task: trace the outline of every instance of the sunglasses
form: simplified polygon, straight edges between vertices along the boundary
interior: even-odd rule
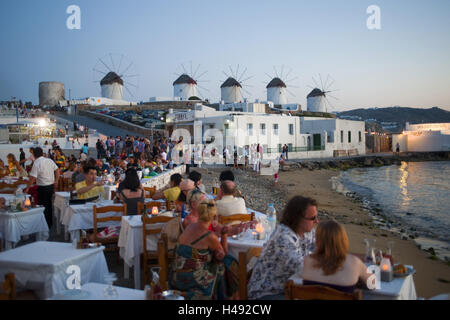
[[[303,217],[304,220],[313,221],[315,221],[318,217],[316,214],[315,216],[307,218],[305,217]]]

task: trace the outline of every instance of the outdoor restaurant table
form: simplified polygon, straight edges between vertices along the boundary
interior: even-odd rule
[[[371,290],[363,289],[363,300],[417,300],[417,296],[414,281],[412,274],[405,277],[394,277],[392,282],[385,282],[381,281],[380,285],[380,289]],[[295,275],[290,278],[290,280],[294,280],[294,284],[301,284],[303,283],[300,275]]]
[[[27,236],[32,234],[36,234],[36,240],[47,240],[49,236],[49,229],[44,214],[44,207],[35,207],[37,208],[32,208],[25,211],[17,212],[0,212],[0,238],[5,240],[4,245],[5,249],[12,249],[20,241],[22,236]]]
[[[104,289],[109,285],[94,282],[90,282],[85,284],[81,286],[81,290],[87,295],[79,299],[69,296],[65,299],[64,297],[59,296],[55,296],[50,299],[53,300],[111,300],[111,298],[107,298],[104,294]],[[145,294],[145,290],[139,290],[127,288],[123,287],[113,286],[117,290],[118,296],[113,300],[146,300]]]
[[[64,212],[69,205],[70,196],[70,192],[55,192],[55,195],[53,205],[54,210],[53,211],[56,221],[57,233],[60,234],[61,228],[62,216]]]
[[[124,260],[125,269],[124,272],[127,278],[128,272],[127,267],[134,267],[134,273],[135,287],[136,289],[140,288],[140,256],[143,251],[142,221],[140,216],[127,216],[122,218],[122,222],[121,227],[118,244],[120,251],[119,250],[120,255]],[[248,250],[251,247],[262,247],[267,240],[236,239],[228,238],[229,253],[236,259],[238,259],[239,252]],[[157,250],[157,244],[160,234],[147,236],[147,247],[151,250]],[[255,212],[255,218],[264,219],[265,215],[259,212],[247,208],[248,213]],[[161,213],[162,216],[165,213]]]
[[[74,265],[80,268],[81,285],[90,282],[94,282],[105,283],[105,276],[108,272],[108,268],[103,251],[104,247],[85,249],[76,249],[69,243],[39,241],[0,253],[0,278],[4,278],[5,274],[13,272],[15,276],[17,288],[20,289],[34,290],[39,299],[46,299],[51,297],[60,292],[67,290],[67,283],[73,272],[67,273],[68,267]]]
[[[83,204],[73,205],[69,205],[65,210],[61,220],[66,229],[70,234],[72,239],[79,239],[80,235],[79,231],[82,230],[93,229],[93,208],[95,204],[97,207],[108,206],[122,206],[122,204],[114,204],[113,200],[103,200],[105,201],[94,202],[90,202]],[[99,223],[98,227],[103,228],[109,226],[120,226],[120,221],[111,221]],[[102,217],[117,216],[123,214],[119,212],[112,212],[110,213],[102,214]]]
[[[143,251],[143,247],[142,222],[141,215],[135,215],[131,216],[123,216],[121,226],[118,243],[119,251],[120,256],[124,259],[124,270],[125,278],[128,278],[129,271],[128,267],[134,267],[134,273],[135,287],[136,289],[140,288],[140,256]],[[147,248],[153,251],[157,251],[157,243],[159,239],[159,234],[152,234],[147,237]],[[172,212],[166,212],[168,213],[160,212],[161,216],[167,215],[172,216]],[[160,228],[163,224],[154,224],[154,228]]]

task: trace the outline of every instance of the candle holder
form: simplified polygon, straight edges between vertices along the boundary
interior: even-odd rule
[[[380,263],[381,277],[381,281],[386,282],[391,282],[393,279],[393,269],[389,258],[383,258]]]

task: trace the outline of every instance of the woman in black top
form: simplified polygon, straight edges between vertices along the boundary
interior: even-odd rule
[[[138,202],[144,203],[145,201],[144,191],[142,187],[135,168],[132,167],[126,170],[126,176],[122,184],[122,188],[119,188],[119,197],[127,206],[127,215],[134,215],[138,214]]]

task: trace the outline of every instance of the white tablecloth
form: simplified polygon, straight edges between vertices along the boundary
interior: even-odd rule
[[[145,291],[115,286],[112,286],[117,290],[118,294],[117,300],[146,300]],[[107,300],[104,295],[104,289],[106,286],[105,284],[93,283],[88,283],[83,285],[81,289],[90,292],[90,297],[86,300]]]
[[[72,265],[79,266],[81,273],[81,284],[93,282],[105,283],[105,274],[108,273],[108,268],[103,251],[104,247],[88,249],[74,249],[70,243],[50,242],[36,242],[11,250],[0,253],[0,278],[3,278],[5,274],[12,272],[15,274],[16,284],[19,290],[22,288],[34,290],[37,295],[40,299],[47,299],[67,289],[67,279],[74,274],[66,272],[68,267]]]
[[[237,261],[239,258],[239,252],[245,252],[252,247],[262,248],[268,239],[268,235],[264,240],[255,240],[251,238],[250,232],[246,231],[248,232],[244,233],[242,238],[234,239],[232,237],[228,237],[228,254],[235,258]],[[261,221],[266,219],[266,215],[260,212],[247,208],[247,211],[249,214],[253,212],[255,213],[255,219]]]
[[[53,212],[54,216],[56,219],[57,233],[60,234],[63,213],[64,213],[66,209],[69,205],[70,196],[70,192],[55,192],[55,195],[53,205]]]
[[[44,214],[44,207],[37,207],[21,212],[10,212],[0,213],[0,238],[5,239],[5,248],[8,249],[14,247],[16,243],[20,241],[21,237],[27,235],[36,234],[38,240],[47,240],[49,236],[49,229]]]
[[[417,300],[417,296],[414,283],[413,275],[409,275],[402,278],[395,278],[390,282],[381,282],[380,289],[370,290],[363,289],[363,299],[366,300]],[[294,283],[299,284],[303,283],[301,278],[299,275],[295,275],[289,279],[294,281]]]
[[[114,204],[112,200],[106,200],[101,202],[95,203],[91,202],[83,204],[75,205],[71,205],[67,207],[62,217],[62,223],[67,229],[70,232],[72,239],[78,238],[78,231],[80,230],[93,229],[93,206],[97,204],[97,207],[108,206],[121,206],[121,204]],[[120,226],[120,221],[110,221],[108,222],[99,223],[97,227],[102,228],[108,226]],[[102,217],[117,216],[121,215],[120,211],[102,214]]]

